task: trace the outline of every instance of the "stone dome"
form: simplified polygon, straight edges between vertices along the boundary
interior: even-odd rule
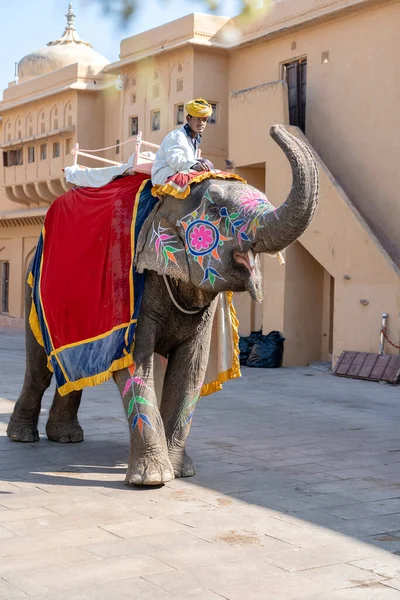
[[[18,77],[19,81],[24,81],[53,71],[69,65],[77,63],[87,65],[91,67],[94,74],[99,72],[105,65],[110,64],[108,60],[92,48],[91,44],[82,40],[76,31],[74,23],[75,17],[72,5],[70,2],[67,14],[67,24],[63,35],[55,41],[49,43],[44,47],[32,52],[21,59],[18,64]]]

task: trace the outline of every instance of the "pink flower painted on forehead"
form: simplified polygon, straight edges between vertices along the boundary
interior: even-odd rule
[[[192,247],[198,252],[204,250],[208,248],[213,244],[214,240],[214,235],[212,230],[204,225],[200,225],[193,228],[193,230],[190,234],[190,242]]]

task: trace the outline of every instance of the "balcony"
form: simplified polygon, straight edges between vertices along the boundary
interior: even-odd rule
[[[73,148],[75,129],[74,124],[73,126],[19,139],[15,139],[4,143],[0,147],[3,152],[3,167],[1,173],[1,181],[8,199],[17,204],[28,206],[32,205],[51,204],[52,201],[70,188],[65,181],[62,170],[64,166],[71,164],[73,159],[66,149],[66,139],[70,140],[69,146]],[[28,162],[29,148],[34,148],[32,161]],[[20,149],[22,153],[16,153]]]

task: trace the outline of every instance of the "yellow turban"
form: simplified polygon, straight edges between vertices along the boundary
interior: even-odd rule
[[[201,98],[197,98],[199,99],[192,100],[186,104],[186,111],[190,116],[199,118],[211,116],[212,112],[212,106],[205,100]]]

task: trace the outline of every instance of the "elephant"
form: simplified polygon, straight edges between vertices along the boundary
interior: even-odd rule
[[[194,464],[184,448],[205,374],[209,354],[212,325],[219,293],[227,291],[239,292],[247,291],[256,302],[262,301],[262,285],[259,253],[277,253],[296,241],[310,223],[318,202],[319,182],[317,166],[310,149],[281,125],[274,125],[269,133],[288,158],[293,174],[292,188],[286,201],[276,210],[268,201],[265,195],[241,181],[208,179],[193,186],[190,194],[184,201],[168,196],[158,202],[141,229],[136,250],[135,263],[139,272],[146,272],[146,276],[133,353],[135,372],[125,369],[115,372],[113,376],[121,394],[130,429],[130,449],[125,483],[134,486],[160,485],[179,477],[188,477],[195,474]],[[27,322],[26,327],[26,371],[22,390],[9,422],[7,434],[12,441],[33,442],[39,439],[37,427],[42,397],[52,377],[44,350],[36,341]],[[77,417],[82,392],[72,392],[62,398],[56,390],[46,426],[47,438],[57,442],[79,442],[83,440],[83,432]],[[154,400],[154,353],[169,358],[159,406]],[[25,315],[29,314],[31,294],[27,286]],[[126,392],[131,388],[134,396],[130,401]]]

